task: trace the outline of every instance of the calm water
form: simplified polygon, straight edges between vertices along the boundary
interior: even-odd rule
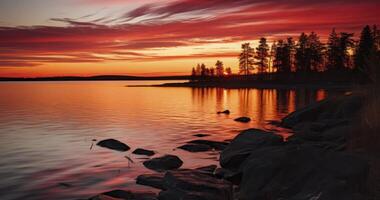
[[[158,152],[157,156],[165,154],[176,154],[184,161],[184,167],[191,168],[217,163],[218,152],[198,153],[189,153],[175,148],[187,141],[194,139],[193,134],[202,133],[212,134],[208,139],[221,140],[231,139],[241,130],[253,127],[271,130],[276,128],[268,124],[268,120],[278,120],[290,112],[306,104],[324,98],[335,93],[319,90],[289,90],[223,89],[162,88],[146,87],[125,87],[125,85],[152,84],[152,82],[111,81],[109,82],[32,82],[0,83],[0,200],[14,199],[27,200],[53,199],[57,200],[66,199],[87,198],[98,193],[113,189],[131,189],[144,190],[148,188],[134,184],[136,175],[150,171],[143,167],[141,163],[146,157],[122,153],[116,152],[95,146],[90,150],[93,139],[115,138],[128,144],[132,149],[140,147],[154,150]],[[241,124],[232,120],[240,116],[250,116],[253,120],[250,124]],[[230,116],[214,114],[225,109],[231,109]],[[133,159],[135,163],[127,163],[126,154]],[[276,130],[282,134],[287,135],[287,130]]]

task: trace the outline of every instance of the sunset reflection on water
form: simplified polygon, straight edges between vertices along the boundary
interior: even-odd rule
[[[194,88],[130,87],[124,85],[150,84],[154,82],[110,81],[108,82],[34,82],[0,83],[0,166],[0,174],[2,178],[0,185],[0,198],[5,200],[10,199],[64,199],[87,198],[95,194],[114,189],[131,189],[146,190],[150,188],[134,185],[136,175],[152,172],[143,167],[141,163],[146,158],[142,156],[133,156],[130,152],[124,153],[115,152],[95,146],[91,150],[92,139],[115,138],[128,144],[133,149],[140,147],[156,151],[157,155],[170,154],[178,155],[184,162],[183,168],[192,168],[212,164],[217,164],[218,152],[190,153],[175,148],[196,138],[192,135],[199,133],[211,134],[206,139],[221,141],[231,139],[242,130],[249,128],[259,128],[277,132],[285,136],[289,134],[288,130],[275,127],[267,122],[274,120],[279,120],[290,112],[311,102],[322,99],[334,93],[321,90],[297,89],[299,90]],[[233,118],[247,116],[253,120],[246,124],[235,122]],[[231,111],[231,115],[215,114],[226,109]],[[129,165],[124,156],[129,155],[135,162]]]

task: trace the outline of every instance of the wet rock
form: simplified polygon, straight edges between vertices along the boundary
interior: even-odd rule
[[[139,175],[136,180],[136,183],[142,185],[148,186],[163,190],[167,188],[165,188],[163,177],[164,179],[164,174],[162,173],[156,173],[152,174],[147,174]]]
[[[262,148],[255,151],[244,161],[240,168],[242,175],[239,194],[239,199],[243,200],[260,199],[322,199],[326,200],[339,199],[351,199],[356,193],[360,193],[365,184],[369,166],[367,162],[355,156],[344,153],[325,150],[308,145],[296,145],[274,146]]]
[[[143,164],[146,168],[157,171],[161,171],[177,169],[182,166],[183,162],[180,158],[174,155],[165,155],[165,156],[154,158],[143,162]]]
[[[135,149],[132,153],[137,155],[141,155],[152,156],[156,153],[155,152],[151,150],[141,149],[143,148],[139,148]]]
[[[207,145],[216,150],[223,150],[228,144],[228,142],[223,142],[208,140],[193,140],[186,143],[191,144],[198,144]]]
[[[211,135],[208,134],[196,134],[192,136],[199,137],[206,137]]]
[[[121,151],[127,151],[131,148],[129,146],[117,140],[113,139],[105,139],[107,140],[103,140],[97,143],[97,145],[102,147],[107,148],[114,150]]]
[[[229,115],[230,113],[230,111],[229,110],[226,110],[222,111],[218,111],[217,114],[225,114]]]
[[[232,186],[229,182],[219,179],[213,177],[208,175],[203,174],[195,170],[176,170],[174,171],[169,171],[165,174],[164,178],[167,190],[160,192],[159,197],[160,200],[180,200],[184,199],[195,200],[232,200]]]
[[[146,193],[136,192],[121,190],[111,190],[113,191],[106,192],[91,198],[88,200],[157,200],[156,195],[153,193]]]
[[[211,146],[203,144],[193,144],[189,143],[191,144],[186,144],[179,147],[178,148],[186,151],[193,152],[202,152],[209,151],[213,149]]]
[[[244,131],[243,131],[235,137],[232,141],[221,153],[220,158],[220,162],[221,166],[227,169],[234,170],[238,169],[241,163],[254,151],[260,148],[269,146],[280,145],[284,143],[282,137],[270,132],[265,131],[258,129],[249,129]]]
[[[211,173],[209,174],[214,174],[215,171],[217,167],[217,165],[210,165],[202,167],[201,167],[194,169],[200,172]]]
[[[251,118],[247,117],[240,117],[233,120],[235,121],[245,123],[247,123],[251,121]]]

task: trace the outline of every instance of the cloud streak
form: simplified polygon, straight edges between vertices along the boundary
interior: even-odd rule
[[[265,1],[261,0],[212,0],[208,1],[190,0],[180,0],[164,4],[154,3],[148,3],[126,13],[115,19],[102,18],[98,20],[86,21],[79,21],[87,19],[54,18],[50,20],[63,23],[64,26],[0,27],[0,66],[7,67],[26,67],[42,65],[48,63],[91,63],[113,61],[126,61],[137,62],[175,60],[195,58],[201,58],[236,57],[236,52],[192,52],[187,55],[161,55],[161,50],[179,47],[188,47],[211,44],[236,42],[256,39],[262,36],[273,38],[284,37],[297,34],[304,31],[314,31],[325,37],[333,27],[343,31],[358,32],[365,24],[380,24],[377,12],[380,7],[378,1],[369,0],[358,2],[351,0],[346,1],[340,0],[336,1],[276,0]],[[112,25],[103,22],[107,21],[120,22]]]

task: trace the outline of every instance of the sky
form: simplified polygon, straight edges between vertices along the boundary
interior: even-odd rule
[[[99,75],[127,75],[150,76],[173,75],[188,75],[192,67],[199,63],[204,63],[209,67],[214,66],[217,60],[223,61],[225,67],[231,67],[236,73],[238,69],[238,57],[242,43],[250,42],[254,47],[260,37],[267,37],[269,41],[289,37],[297,38],[300,33],[315,31],[324,41],[332,29],[359,34],[364,25],[380,24],[380,0],[374,0],[223,0],[48,0],[0,0],[0,77],[84,76]]]

